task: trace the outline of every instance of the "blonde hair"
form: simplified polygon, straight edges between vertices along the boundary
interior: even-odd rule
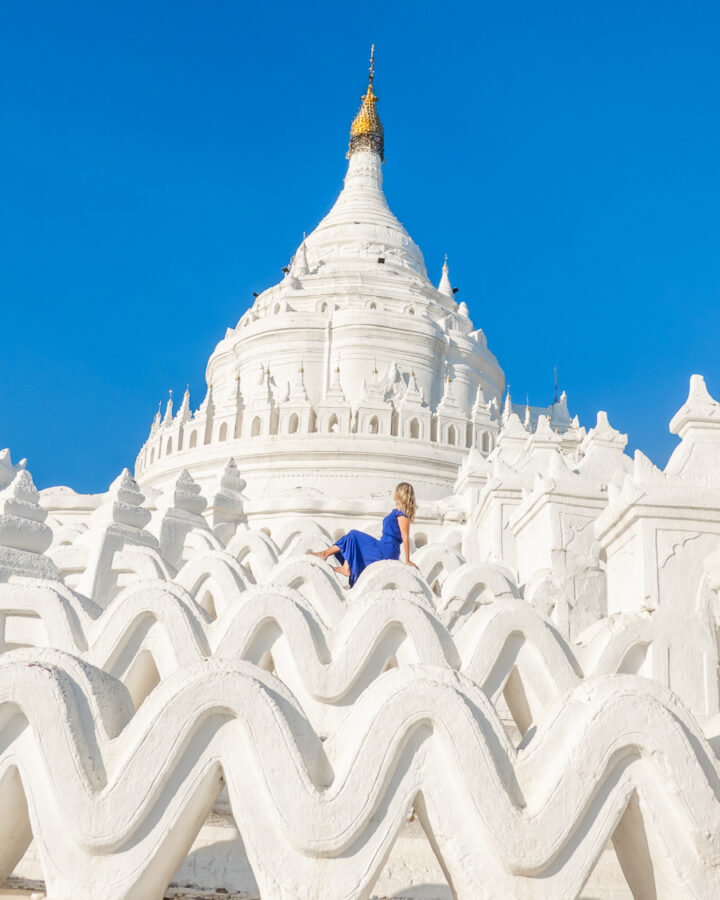
[[[398,496],[399,507],[405,514],[411,523],[415,521],[414,520],[417,508],[414,489],[410,483],[402,482],[396,486],[396,492]]]

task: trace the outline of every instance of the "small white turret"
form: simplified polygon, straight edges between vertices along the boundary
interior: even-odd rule
[[[15,477],[20,470],[26,468],[26,460],[22,459],[16,464],[12,463],[10,449],[6,448],[0,451],[0,489],[6,487]]]
[[[304,233],[303,235],[303,239],[296,253],[290,268],[290,274],[295,277],[299,278],[309,273],[309,269],[307,257],[306,244],[306,238]]]
[[[151,424],[150,435],[154,435],[159,428],[161,423],[161,402],[158,403],[158,408]]]
[[[165,413],[162,423],[163,427],[167,427],[172,421],[173,417],[173,409],[172,390],[170,390]]]
[[[177,414],[176,418],[182,425],[191,419],[192,415],[190,407],[189,394],[189,384],[184,393],[182,402]]]
[[[340,369],[339,364],[335,366],[333,374],[333,379],[327,392],[327,400],[345,402],[346,400],[342,387],[340,379]]]
[[[12,576],[19,576],[60,580],[59,573],[50,559],[44,555],[52,540],[52,530],[44,523],[48,512],[39,505],[39,496],[29,472],[19,468],[10,484],[0,491],[0,582],[9,580]],[[9,452],[6,457],[9,462]]]
[[[438,286],[438,291],[452,299],[454,299],[454,292],[449,277],[449,270],[447,260],[447,255],[446,253],[442,269],[441,279]]]
[[[510,387],[508,384],[501,420],[504,427],[507,423],[512,413],[513,413],[510,389]]]

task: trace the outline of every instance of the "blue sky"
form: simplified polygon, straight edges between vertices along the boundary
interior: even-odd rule
[[[365,86],[369,44],[377,44],[376,90],[386,133],[385,189],[392,208],[420,245],[434,281],[447,251],[454,282],[505,371],[515,400],[551,401],[554,364],[573,411],[590,427],[599,408],[657,463],[663,465],[676,442],[666,424],[685,398],[690,373],[703,372],[711,392],[720,397],[720,73],[717,61],[720,7],[717,3],[309,3],[4,2],[0,3],[0,159],[3,187],[0,208],[0,444],[25,457],[39,487],[65,483],[83,491],[102,491],[124,465],[132,466],[159,401],[189,384],[194,407],[203,399],[205,361],[228,325],[234,325],[257,292],[276,281],[304,232],[311,230],[333,203],[343,178],[348,129]]]

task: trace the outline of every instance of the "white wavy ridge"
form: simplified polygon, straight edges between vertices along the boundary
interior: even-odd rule
[[[218,555],[190,562],[173,582],[140,582],[127,587],[100,616],[92,616],[73,593],[59,586],[19,584],[0,585],[0,613],[31,613],[38,616],[54,646],[78,656],[128,683],[137,704],[152,690],[150,656],[161,680],[180,667],[208,657],[243,659],[272,669],[291,688],[318,731],[326,734],[359,696],[389,665],[423,664],[461,671],[495,701],[515,668],[520,675],[534,716],[558,694],[572,688],[584,675],[582,662],[555,628],[521,600],[498,599],[463,616],[460,627],[447,628],[425,583],[416,573],[398,563],[378,564],[372,578],[358,584],[346,602],[329,571],[309,560],[293,560],[276,570],[273,584],[248,586],[238,582],[237,564]],[[591,674],[615,673],[633,648],[651,641],[650,624],[633,620],[628,627],[618,629],[592,658]],[[219,613],[214,621],[197,599],[211,587]]]
[[[366,687],[337,731],[322,742],[288,689],[276,677],[244,661],[208,660],[168,676],[136,713],[121,682],[60,650],[14,650],[0,658],[0,837],[2,873],[7,876],[28,842],[27,815],[45,868],[49,896],[59,900],[89,900],[87,884],[104,884],[104,899],[159,898],[226,780],[232,806],[263,898],[359,898],[367,896],[413,803],[459,898],[576,896],[597,858],[635,796],[639,798],[651,852],[664,846],[672,865],[658,895],[675,880],[689,896],[710,898],[719,892],[720,774],[716,760],[692,717],[669,691],[636,676],[602,676],[576,686],[547,707],[530,740],[515,750],[484,691],[462,674],[443,668],[415,665],[389,672]]]

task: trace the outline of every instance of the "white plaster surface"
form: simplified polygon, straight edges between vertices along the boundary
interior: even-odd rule
[[[545,408],[513,405],[500,367],[454,295],[446,265],[437,290],[428,280],[422,254],[385,202],[379,156],[365,149],[352,154],[343,191],[327,217],[301,244],[282,282],[264,293],[219,343],[207,365],[208,394],[194,413],[188,398],[157,416],[132,474],[124,469],[103,494],[83,495],[62,486],[37,493],[27,466],[0,455],[0,882],[41,886],[51,900],[159,900],[166,892],[304,900],[388,897],[427,900],[713,898],[720,896],[720,708],[717,635],[720,622],[720,407],[697,374],[671,428],[680,442],[663,472],[638,451],[632,459],[603,411],[589,430],[569,415],[565,394]],[[414,568],[392,561],[370,565],[353,588],[307,551],[329,545],[352,526],[376,533],[400,479],[414,482],[421,508],[411,533]]]

